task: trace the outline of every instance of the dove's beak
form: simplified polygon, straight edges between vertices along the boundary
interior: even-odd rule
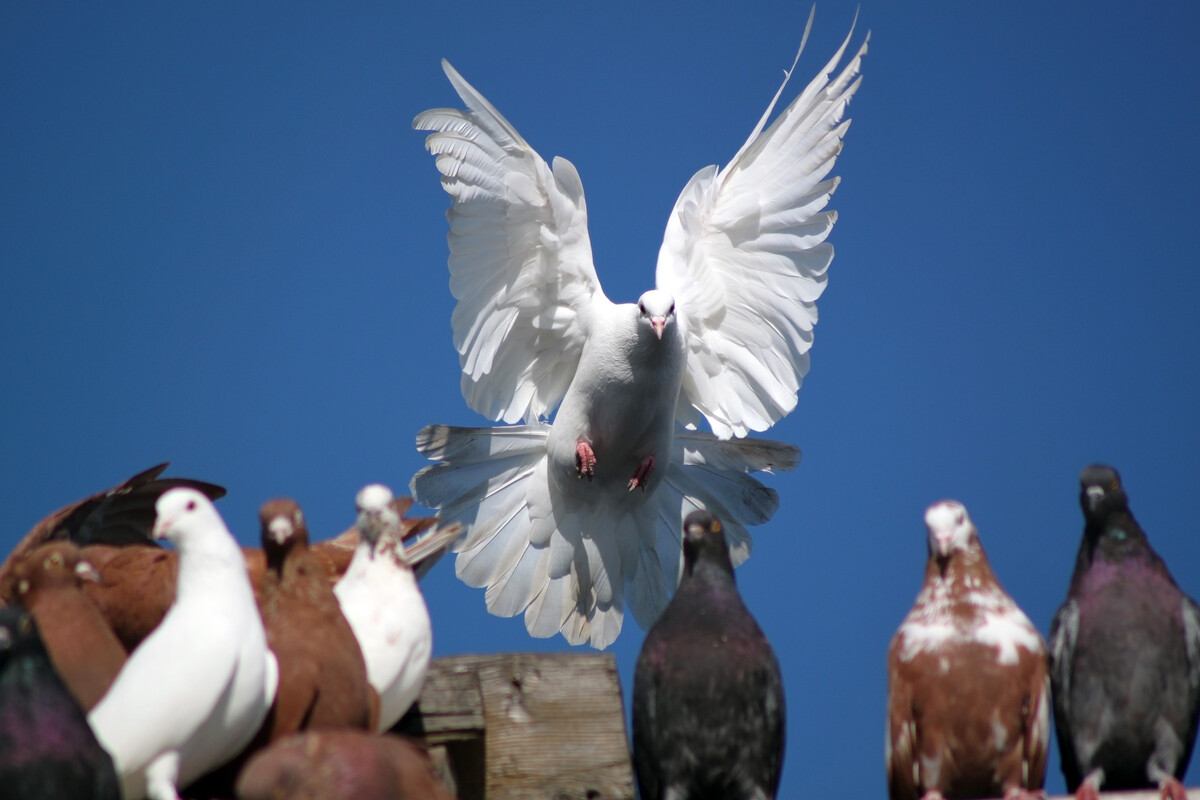
[[[650,319],[651,325],[658,339],[662,340],[663,334],[667,320],[665,316],[652,316]]]

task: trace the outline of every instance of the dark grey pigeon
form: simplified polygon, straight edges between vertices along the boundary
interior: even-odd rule
[[[32,616],[19,606],[0,609],[0,794],[7,800],[56,798],[60,800],[119,800],[119,784],[111,759],[94,736],[83,712],[52,667]]]
[[[1051,672],[1055,717],[1064,776],[1069,790],[1080,800],[1096,800],[1099,791],[1160,787],[1163,799],[1184,800],[1185,792],[1180,781],[1188,766],[1197,727],[1197,710],[1200,705],[1200,609],[1177,585],[1129,510],[1126,495],[1117,471],[1109,467],[1095,464],[1082,470],[1080,500],[1086,523],[1067,599],[1054,618],[1051,630]]]
[[[684,574],[674,597],[647,635],[635,669],[633,704],[633,753],[642,800],[766,800],[776,796],[782,765],[785,729],[785,705],[780,670],[772,648],[738,593],[721,523],[706,510],[690,513],[684,523]]]

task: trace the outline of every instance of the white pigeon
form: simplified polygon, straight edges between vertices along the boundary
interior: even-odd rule
[[[157,518],[151,535],[169,540],[179,552],[176,599],[159,626],[134,650],[108,692],[87,717],[98,739],[115,761],[126,800],[148,797],[158,800],[177,800],[180,788],[239,754],[259,729],[273,701],[278,681],[278,664],[267,646],[264,629],[251,587],[243,554],[209,499],[192,488],[174,488],[163,494],[156,503]]]
[[[380,700],[378,732],[387,731],[401,718],[419,695],[428,669],[432,650],[432,633],[429,615],[412,566],[449,545],[459,534],[461,526],[455,525],[436,529],[406,549],[400,534],[401,517],[393,505],[393,493],[385,486],[373,483],[360,490],[356,497],[357,518],[356,525],[360,539],[348,568],[334,588],[343,613],[355,634],[366,664],[369,682],[375,688]]]
[[[614,304],[602,292],[592,260],[582,185],[574,165],[558,156],[549,167],[500,113],[444,60],[442,67],[467,109],[433,109],[415,117],[414,128],[433,132],[425,140],[454,204],[448,213],[453,336],[463,371],[461,387],[469,407],[496,421],[530,424],[501,428],[427,427],[418,434],[417,449],[436,462],[415,475],[410,488],[418,501],[468,528],[456,562],[457,575],[470,585],[485,588],[489,611],[505,617],[524,612],[528,632],[603,648],[617,638],[627,601],[639,625],[648,629],[664,607],[680,573],[682,518],[704,507],[725,521],[733,562],[743,562],[751,546],[745,526],[763,523],[775,512],[779,498],[747,473],[795,466],[798,450],[776,442],[730,439],[765,429],[794,409],[833,249],[825,240],[837,217],[824,209],[839,180],[827,177],[843,144],[846,106],[857,87],[866,45],[831,79],[851,40],[849,35],[828,65],[768,127],[768,122],[800,55],[746,143],[723,170],[706,166],[687,183],[668,220],[653,288],[633,304]],[[716,436],[693,432],[702,415]],[[552,426],[542,422],[557,407]]]

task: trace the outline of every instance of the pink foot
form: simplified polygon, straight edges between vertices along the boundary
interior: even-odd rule
[[[1015,787],[1007,790],[1004,795],[1004,800],[1045,800],[1046,796],[1044,790],[1031,791],[1024,788]]]
[[[593,450],[589,443],[581,440],[577,444],[575,462],[576,460],[577,477],[586,477],[590,481],[594,474],[594,470],[596,462],[596,458]]]
[[[651,455],[647,455],[642,460],[628,484],[628,490],[632,491],[640,486],[645,490],[645,483],[655,464],[655,458]]]
[[[1075,800],[1099,800],[1099,795],[1098,790],[1092,782],[1084,780],[1077,789],[1075,793]]]
[[[1162,781],[1160,785],[1161,793],[1162,800],[1187,800],[1187,796],[1186,791],[1181,782],[1176,777],[1171,777]]]

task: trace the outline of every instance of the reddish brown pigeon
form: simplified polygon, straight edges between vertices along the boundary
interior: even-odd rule
[[[80,549],[71,543],[64,541],[45,544],[27,554],[12,570],[13,592],[17,599],[34,617],[54,668],[85,712],[91,710],[106,692],[126,661],[127,653],[96,606],[82,590],[82,581],[99,579],[93,566],[80,558]]]
[[[299,506],[290,499],[270,500],[260,508],[263,550],[267,565],[257,595],[269,646],[278,659],[280,674],[276,701],[267,719],[268,742],[299,730],[314,728],[353,727],[372,731],[377,707],[357,640],[340,607],[323,567],[308,548],[308,530]]]
[[[997,582],[965,508],[954,500],[933,504],[926,513],[929,552],[924,585],[892,641],[888,655],[889,678],[886,766],[891,800],[959,798],[1026,797],[1043,786],[1049,731],[1049,690],[1045,644],[1034,626]]]

